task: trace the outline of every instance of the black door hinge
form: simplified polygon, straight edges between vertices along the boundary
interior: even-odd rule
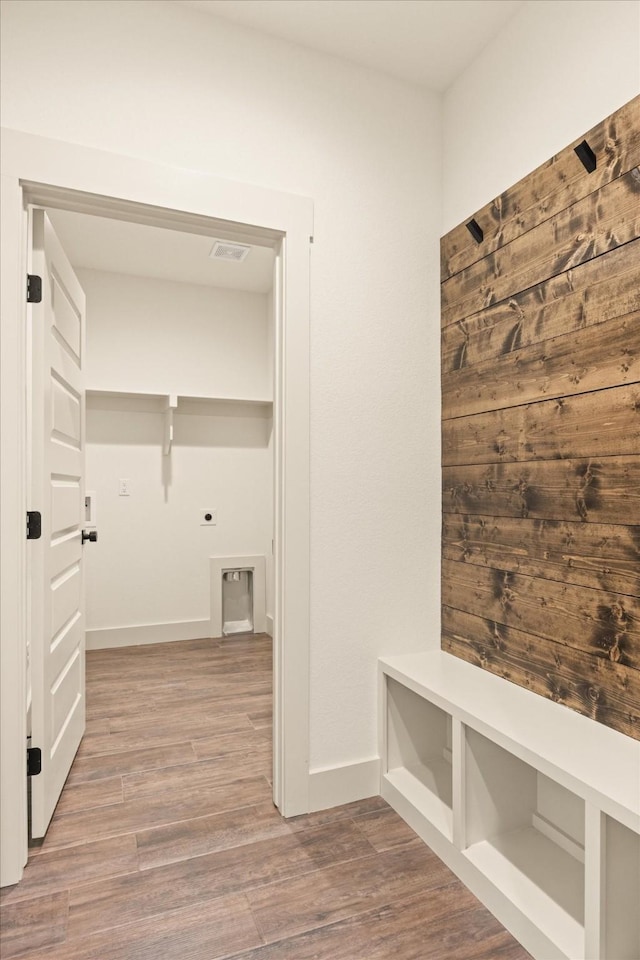
[[[42,766],[41,753],[41,749],[36,747],[31,748],[27,748],[27,776],[35,776],[41,773]]]
[[[27,525],[26,523],[27,540],[35,540],[40,539],[42,523],[41,513],[37,511],[27,511]]]
[[[42,278],[37,275],[33,275],[27,274],[27,303],[40,303],[42,300]]]

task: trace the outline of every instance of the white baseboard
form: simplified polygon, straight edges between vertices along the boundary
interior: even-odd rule
[[[265,627],[265,631],[269,636],[273,637],[274,621],[273,616],[267,613],[265,619],[266,624]]]
[[[194,620],[93,629],[86,630],[86,649],[90,650],[204,638],[210,636],[210,619]]]
[[[310,771],[309,778],[309,799],[311,812],[325,809],[378,795],[380,791],[380,759],[376,757],[368,760],[346,765]]]

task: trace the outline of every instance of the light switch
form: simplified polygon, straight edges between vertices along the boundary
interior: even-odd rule
[[[130,496],[130,480],[126,478],[121,478],[119,481],[119,496]]]

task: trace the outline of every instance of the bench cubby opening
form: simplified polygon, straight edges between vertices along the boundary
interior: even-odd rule
[[[426,812],[433,824],[451,841],[453,832],[452,770],[451,755],[452,727],[451,715],[396,681],[389,679],[387,690],[387,741],[386,778],[417,806]]]
[[[603,923],[605,960],[637,960],[640,956],[640,836],[611,817],[604,816],[604,914]]]
[[[584,955],[584,802],[565,788],[549,780],[533,767],[467,726],[465,739],[464,854],[487,878],[504,892],[567,957],[578,957]]]

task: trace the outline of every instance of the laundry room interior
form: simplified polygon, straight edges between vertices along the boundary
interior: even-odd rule
[[[142,224],[55,210],[48,214],[86,295],[86,439],[85,530],[97,532],[97,541],[85,545],[86,649],[263,632],[273,630],[273,465],[274,251],[270,247],[244,244]]]

